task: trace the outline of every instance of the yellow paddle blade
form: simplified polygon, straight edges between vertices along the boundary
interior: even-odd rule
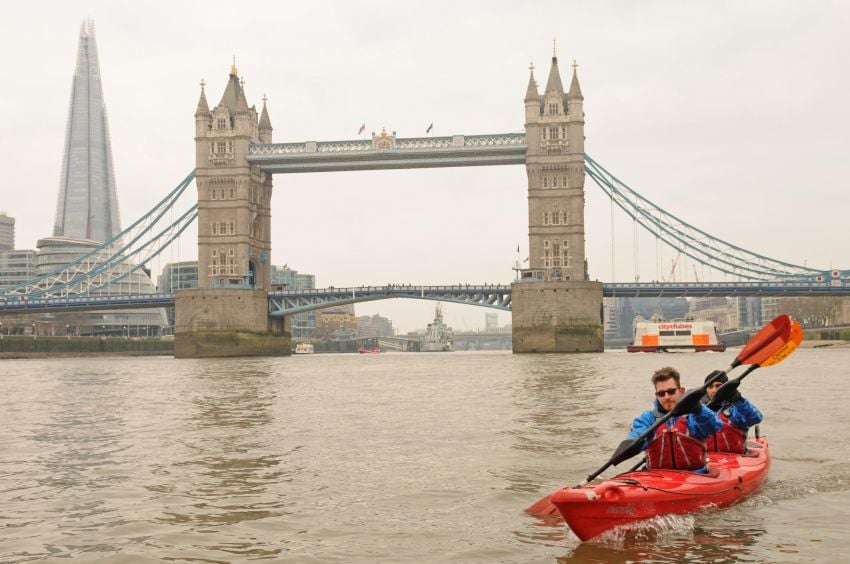
[[[781,362],[795,351],[802,340],[803,334],[800,324],[795,319],[791,324],[789,339],[787,343],[765,360],[759,363],[760,367],[772,366]]]

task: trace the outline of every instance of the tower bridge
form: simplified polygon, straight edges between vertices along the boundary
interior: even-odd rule
[[[684,222],[630,188],[584,152],[584,100],[574,65],[569,90],[561,84],[557,57],[553,56],[545,88],[540,93],[532,67],[524,99],[524,132],[403,138],[384,130],[368,139],[275,143],[265,97],[260,111],[250,106],[234,64],[220,101],[210,110],[203,82],[195,116],[196,167],[178,186],[144,216],[120,233],[109,232],[107,242],[71,263],[19,286],[0,289],[0,313],[138,308],[176,306],[176,356],[220,356],[222,342],[249,335],[248,344],[236,354],[265,354],[287,349],[284,320],[289,315],[330,306],[393,298],[440,300],[512,311],[514,352],[562,352],[602,350],[601,300],[605,297],[728,296],[850,296],[850,272],[843,270],[822,271],[771,259],[719,239]],[[529,261],[515,284],[446,286],[399,285],[270,292],[272,179],[275,174],[494,165],[525,165],[527,174]],[[632,219],[682,255],[743,282],[687,283],[604,283],[588,280],[585,256],[584,181],[587,175]],[[125,279],[168,246],[197,217],[199,288],[171,294],[95,295],[102,289]],[[193,179],[197,189],[197,202],[164,229],[161,223]],[[259,334],[269,337],[259,344],[249,336]]]
[[[221,333],[285,333],[284,325],[276,321],[284,311],[305,311],[316,304],[287,305],[282,295],[271,323],[267,315],[270,285],[272,178],[274,174],[437,167],[525,164],[528,180],[529,268],[522,272],[523,284],[493,301],[511,306],[514,352],[602,351],[603,343],[601,312],[602,283],[587,280],[584,232],[584,103],[575,65],[568,91],[563,88],[557,57],[553,54],[546,85],[540,94],[532,67],[524,99],[524,133],[418,138],[399,138],[383,130],[369,139],[273,144],[273,129],[265,98],[260,111],[250,106],[234,63],[220,102],[210,110],[203,81],[195,115],[199,287],[176,294],[175,352],[176,356],[202,356],[215,353],[213,344]],[[339,303],[381,298],[378,293],[330,297]],[[419,298],[427,299],[421,287]]]

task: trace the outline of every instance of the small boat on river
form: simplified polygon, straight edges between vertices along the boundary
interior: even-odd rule
[[[314,354],[314,348],[313,344],[309,343],[302,342],[296,344],[295,351],[294,349],[295,354]]]
[[[767,440],[760,438],[748,442],[749,453],[743,454],[708,452],[709,473],[703,474],[681,470],[644,470],[624,473],[601,482],[580,487],[566,487],[555,491],[526,510],[530,515],[544,516],[559,513],[579,539],[586,541],[617,527],[629,527],[647,519],[668,514],[686,514],[707,506],[724,507],[737,502],[761,486],[770,467],[770,455]]]
[[[654,319],[650,321],[639,321],[635,324],[633,344],[627,347],[627,352],[668,352],[676,350],[692,350],[697,352],[710,351],[722,352],[726,350],[726,345],[719,341],[716,325],[713,321],[688,318],[667,321],[662,319]]]

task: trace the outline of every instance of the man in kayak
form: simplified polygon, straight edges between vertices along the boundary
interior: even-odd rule
[[[763,415],[754,405],[741,396],[740,392],[735,388],[734,393],[719,406],[715,409],[722,424],[722,429],[706,441],[708,452],[717,452],[746,453],[747,430],[763,420]],[[717,379],[706,389],[707,399],[710,403],[720,387],[729,380],[725,373],[721,373]],[[706,382],[713,377],[715,372],[706,377]]]
[[[646,452],[648,469],[676,469],[703,472],[707,472],[706,440],[722,429],[722,423],[716,413],[701,403],[697,403],[691,413],[671,418],[656,429],[655,434],[645,440],[643,447]],[[685,389],[681,385],[679,372],[670,366],[658,370],[654,373],[651,380],[654,386],[656,398],[653,408],[644,412],[634,420],[625,444],[634,440],[672,409],[685,393]]]

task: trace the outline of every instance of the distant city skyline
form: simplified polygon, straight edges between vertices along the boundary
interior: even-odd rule
[[[442,4],[331,3],[327,6],[260,3],[236,18],[220,17],[232,5],[212,0],[204,8],[156,1],[137,7],[93,0],[84,4],[10,5],[7,16],[14,23],[0,38],[10,57],[6,67],[16,86],[4,89],[9,107],[35,110],[10,112],[0,146],[7,161],[2,208],[16,220],[16,247],[27,249],[49,234],[61,164],[68,107],[68,76],[80,21],[89,16],[95,19],[122,212],[126,222],[136,219],[182,179],[194,164],[193,117],[202,77],[212,98],[221,95],[235,54],[250,105],[260,107],[266,95],[276,142],[359,138],[385,127],[403,137],[521,131],[529,62],[546,70],[554,38],[563,64],[576,60],[585,101],[587,152],[646,197],[707,232],[771,257],[822,268],[850,267],[850,257],[837,230],[850,211],[844,192],[850,173],[843,132],[850,124],[850,108],[842,101],[850,83],[850,70],[834,57],[849,48],[850,5],[824,2],[817,11],[796,2],[747,2],[718,7],[716,3],[618,2],[591,4],[540,2],[532,9],[505,2],[451,4],[452,17],[447,19]],[[528,257],[527,180],[521,166],[277,176],[272,204],[272,262],[315,274],[318,287],[391,283],[510,283],[514,261]],[[585,215],[590,278],[607,281],[648,280],[669,276],[675,256],[668,248],[657,254],[655,238],[645,233],[633,238],[633,223],[617,209],[612,226],[610,201],[588,180]],[[411,299],[357,305],[358,316],[381,312],[402,331],[423,327],[433,315],[433,304]],[[459,330],[483,325],[485,309],[446,304],[446,322]],[[196,259],[195,231],[188,230],[179,247],[167,251],[150,267],[158,273],[167,262]],[[677,262],[677,275],[692,277],[697,266],[686,260]],[[18,51],[36,34],[40,39],[23,54]],[[509,315],[500,313],[499,325],[509,323]]]

